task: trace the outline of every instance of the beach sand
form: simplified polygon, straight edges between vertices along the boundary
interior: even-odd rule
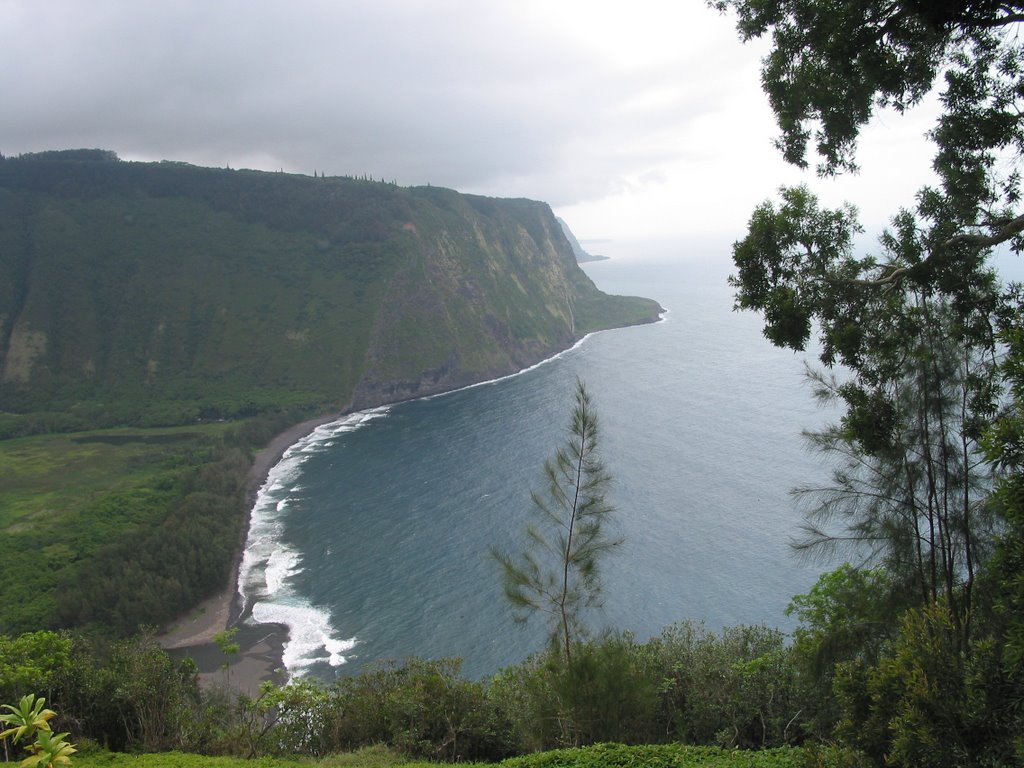
[[[287,639],[287,627],[277,624],[252,625],[241,622],[241,599],[238,593],[237,577],[241,555],[240,551],[232,564],[231,579],[222,591],[206,600],[189,613],[171,624],[156,640],[176,658],[191,657],[200,668],[200,681],[204,684],[223,684],[234,690],[254,695],[263,681],[270,680],[280,684],[286,680],[283,668],[283,646]],[[268,445],[256,454],[247,479],[247,502],[250,512],[259,490],[266,481],[269,471],[278,462],[289,447],[321,425],[340,418],[339,413],[302,422],[275,436]],[[214,639],[217,634],[237,626],[238,632],[232,641],[240,644],[240,651],[229,659],[217,646]]]

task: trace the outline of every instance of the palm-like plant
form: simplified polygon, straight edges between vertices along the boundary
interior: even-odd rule
[[[45,708],[45,699],[30,694],[21,698],[17,706],[3,704],[0,708],[8,711],[0,715],[0,723],[9,726],[0,733],[0,741],[5,741],[9,736],[14,744],[24,740],[34,739],[33,743],[24,747],[31,754],[20,763],[21,768],[51,768],[70,764],[70,755],[77,751],[75,747],[65,740],[69,733],[54,733],[51,728],[49,722],[57,714],[53,711]]]
[[[0,740],[11,737],[14,744],[25,738],[30,738],[37,733],[51,731],[48,721],[57,715],[51,710],[45,708],[45,698],[37,698],[31,693],[21,698],[17,707],[5,704],[0,707],[9,711],[4,714],[0,714],[0,722],[10,727],[0,733]]]
[[[32,754],[21,762],[21,768],[54,768],[58,766],[70,764],[70,755],[78,751],[75,747],[65,740],[69,733],[54,733],[48,730],[37,731],[35,743],[30,747]]]

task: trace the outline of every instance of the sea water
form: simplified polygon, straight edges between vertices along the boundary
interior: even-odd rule
[[[604,606],[586,616],[591,629],[629,630],[642,640],[683,619],[703,620],[711,629],[743,623],[793,628],[784,611],[792,595],[807,591],[825,565],[796,558],[789,547],[801,519],[788,492],[795,486],[827,480],[828,469],[806,449],[800,433],[835,416],[817,408],[803,380],[806,355],[775,349],[763,339],[758,315],[733,312],[727,253],[693,254],[682,246],[660,253],[636,252],[625,258],[585,265],[589,275],[604,292],[652,297],[669,310],[660,323],[596,333],[550,361],[512,377],[444,395],[353,414],[323,426],[291,448],[271,472],[255,506],[240,575],[240,591],[254,621],[287,623],[290,636],[284,660],[290,674],[332,678],[382,659],[461,657],[467,677],[484,677],[543,648],[547,630],[541,618],[519,625],[502,596],[499,568],[490,554],[492,546],[514,553],[523,547],[531,511],[530,490],[544,491],[543,462],[565,439],[577,377],[591,390],[601,429],[601,452],[614,482],[609,496],[616,509],[611,532],[623,541],[602,563]]]

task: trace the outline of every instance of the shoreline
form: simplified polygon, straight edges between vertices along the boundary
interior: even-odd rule
[[[200,665],[200,683],[213,685],[220,681],[231,689],[256,696],[261,682],[270,681],[280,685],[288,682],[283,663],[284,644],[288,641],[288,627],[281,624],[245,624],[238,587],[239,570],[256,499],[270,472],[290,447],[322,425],[336,421],[357,410],[366,410],[374,406],[367,405],[356,409],[346,408],[336,413],[307,420],[288,428],[272,438],[268,444],[255,454],[246,480],[246,502],[248,511],[241,545],[232,559],[230,580],[223,590],[203,601],[187,615],[180,617],[156,637],[159,644],[176,658],[191,657]],[[554,360],[576,348],[599,331],[593,331],[583,335],[566,348],[515,372],[433,393],[396,401],[428,399],[516,377]],[[233,641],[240,645],[240,651],[231,659],[226,658],[215,642],[215,635],[233,629],[239,630]],[[664,322],[664,308],[656,318],[637,325]]]
[[[200,666],[200,679],[203,684],[214,684],[220,679],[232,689],[255,695],[261,683],[268,680],[280,684],[287,681],[283,671],[283,647],[288,638],[287,627],[277,624],[254,624],[255,633],[244,631],[251,627],[241,625],[242,612],[238,587],[239,569],[254,505],[259,492],[267,480],[270,470],[278,463],[289,448],[320,426],[342,418],[345,411],[307,420],[288,428],[275,436],[255,454],[246,478],[246,506],[248,511],[241,546],[232,558],[230,582],[219,592],[203,601],[185,616],[180,617],[156,637],[157,642],[176,658],[192,657]],[[215,635],[237,627],[240,631],[234,639],[241,647],[238,653],[229,661],[215,643]],[[223,669],[225,660],[230,663]]]

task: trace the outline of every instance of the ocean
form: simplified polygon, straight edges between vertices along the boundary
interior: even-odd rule
[[[354,414],[322,427],[287,451],[258,496],[240,574],[240,592],[255,622],[281,622],[290,627],[284,662],[291,676],[313,675],[327,681],[382,659],[461,657],[466,677],[483,678],[544,648],[546,629],[541,618],[518,625],[502,595],[499,568],[488,553],[493,545],[513,552],[523,546],[532,490],[544,491],[543,462],[565,440],[577,376],[589,387],[600,422],[602,456],[613,479],[614,533],[624,540],[602,563],[603,607],[586,616],[590,629],[631,631],[641,641],[684,619],[702,620],[711,630],[735,624],[765,624],[791,632],[795,623],[784,611],[792,596],[807,591],[827,564],[797,559],[788,546],[802,518],[788,492],[795,486],[828,480],[828,467],[806,449],[800,433],[836,417],[818,408],[804,383],[805,355],[773,348],[762,336],[759,316],[732,311],[728,249],[709,252],[677,243],[583,266],[604,292],[655,297],[668,311],[660,323],[593,334],[559,356],[509,378],[442,395]]]

